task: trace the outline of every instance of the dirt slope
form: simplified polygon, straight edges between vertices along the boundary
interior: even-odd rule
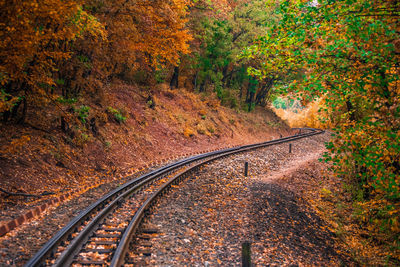
[[[213,96],[204,96],[188,92],[182,89],[170,90],[166,85],[160,85],[155,88],[140,88],[120,82],[115,82],[105,89],[105,94],[102,99],[89,104],[77,102],[72,105],[64,105],[61,110],[44,113],[52,115],[40,116],[41,110],[31,111],[31,115],[25,125],[0,125],[0,188],[10,192],[47,195],[39,198],[33,197],[11,196],[0,192],[1,214],[0,224],[17,216],[24,207],[37,205],[46,199],[90,186],[104,183],[124,177],[141,169],[148,164],[164,159],[185,154],[192,154],[206,150],[267,140],[289,134],[290,130],[274,113],[266,109],[258,109],[252,113],[240,112],[220,106],[218,100]],[[70,122],[66,132],[61,129],[60,116],[69,112],[74,116],[78,116],[84,105],[90,108],[83,121]],[[118,122],[116,112],[126,118],[125,122]]]

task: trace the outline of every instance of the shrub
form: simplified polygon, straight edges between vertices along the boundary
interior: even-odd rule
[[[76,110],[78,113],[78,117],[81,121],[82,123],[86,123],[86,119],[87,119],[89,115],[90,107],[83,105],[82,104],[78,110]]]
[[[188,138],[193,136],[194,134],[193,130],[187,127],[186,127],[183,133],[185,137],[186,137]]]
[[[114,116],[115,120],[119,123],[125,122],[127,118],[126,117],[122,115],[121,111],[113,108],[112,107],[108,107],[108,111]]]

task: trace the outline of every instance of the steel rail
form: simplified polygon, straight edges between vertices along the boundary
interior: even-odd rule
[[[221,157],[226,154],[231,154],[260,147],[281,143],[288,142],[321,133],[324,131],[309,128],[310,133],[299,134],[261,143],[241,146],[210,152],[183,159],[159,168],[132,180],[113,190],[87,208],[72,220],[46,243],[25,266],[39,266],[43,265],[47,257],[51,256],[56,251],[57,247],[65,241],[72,232],[76,232],[77,228],[83,225],[85,221],[96,212],[98,212],[91,221],[84,228],[71,242],[66,249],[56,261],[56,266],[64,266],[72,263],[73,258],[96,227],[104,218],[114,210],[121,201],[149,182],[159,177],[167,174],[183,166],[196,161],[216,156]]]
[[[180,172],[166,182],[145,201],[142,205],[136,212],[131,221],[125,230],[115,251],[112,259],[110,265],[112,267],[118,267],[124,265],[125,255],[129,248],[130,241],[131,241],[134,234],[138,229],[141,222],[145,215],[145,212],[149,209],[159,196],[173,184],[176,183],[182,179],[184,175],[186,175],[197,168],[207,163],[215,160],[221,158],[234,154],[259,148],[288,142],[307,137],[323,133],[324,131],[307,128],[312,132],[300,135],[294,136],[287,138],[283,138],[262,143],[248,146],[243,146],[236,150],[225,152],[217,155],[193,166],[186,170]]]
[[[94,212],[104,208],[103,210],[109,209],[109,207],[103,208],[106,205],[125,191],[139,184],[143,185],[142,181],[149,181],[185,165],[204,158],[217,154],[220,151],[213,151],[188,158],[175,162],[152,171],[132,180],[117,188],[107,194],[84,210],[72,220],[46,243],[37,253],[25,266],[39,266],[41,261],[43,261],[46,256],[52,253],[56,247],[60,244],[65,237],[70,234],[72,231],[83,224],[80,224]],[[227,150],[235,149],[233,147]],[[112,202],[113,204],[117,204],[116,202]]]
[[[52,253],[54,250],[62,241],[68,235],[75,229],[80,226],[82,222],[86,219],[94,212],[102,208],[109,202],[130,187],[133,186],[141,181],[153,176],[159,173],[165,173],[173,169],[173,167],[180,163],[182,164],[186,162],[186,159],[160,168],[156,170],[150,172],[130,181],[127,183],[115,189],[107,194],[84,210],[78,215],[73,219],[46,243],[36,254],[25,266],[40,266],[41,261],[43,261],[45,257]]]

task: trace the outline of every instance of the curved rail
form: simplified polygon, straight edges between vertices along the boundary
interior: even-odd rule
[[[230,151],[222,150],[219,154],[191,167],[190,168],[179,173],[170,179],[165,183],[145,201],[135,214],[125,231],[119,243],[111,261],[110,267],[118,267],[123,265],[126,252],[129,248],[129,245],[133,235],[136,231],[145,215],[145,212],[150,209],[152,205],[159,196],[172,185],[178,183],[186,175],[190,172],[207,163],[212,161],[229,155],[251,150],[258,148],[279,144],[323,133],[325,131],[309,128],[303,128],[304,130],[308,130],[311,132],[278,139],[257,144],[242,146]]]
[[[260,143],[235,147],[206,153],[180,160],[157,169],[132,180],[117,188],[107,194],[84,210],[51,238],[36,254],[25,266],[38,266],[45,265],[46,258],[53,255],[60,244],[67,240],[71,241],[67,248],[55,262],[54,266],[66,266],[71,264],[75,255],[81,248],[102,220],[114,210],[124,199],[128,197],[148,183],[179,168],[191,163],[201,160],[206,160],[197,164],[184,171],[182,171],[165,183],[145,201],[137,211],[123,234],[113,255],[111,266],[121,266],[124,260],[124,255],[128,248],[129,242],[137,229],[145,213],[149,208],[157,197],[161,195],[170,185],[179,181],[185,175],[189,172],[210,161],[229,155],[262,147],[288,142],[322,133],[325,131],[309,128],[302,128],[308,133],[301,133],[301,128],[298,134],[291,136]],[[81,232],[72,240],[71,233],[75,232],[80,226],[84,226]],[[85,224],[83,223],[93,216],[89,223]]]

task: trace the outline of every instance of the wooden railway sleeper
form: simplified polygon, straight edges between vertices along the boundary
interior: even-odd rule
[[[99,230],[102,230],[112,232],[116,231],[121,232],[122,232],[126,229],[122,228],[107,228],[103,225],[99,227]]]
[[[98,238],[118,238],[122,235],[118,234],[101,234],[95,233],[94,232],[93,237]]]
[[[94,265],[105,266],[105,265],[104,261],[87,260],[81,259],[77,259],[73,262],[76,264],[79,264],[85,266],[92,266]]]
[[[144,181],[151,181],[149,186],[152,186],[157,183],[155,182],[166,177],[165,174],[170,175],[177,167],[181,167],[188,163],[194,162],[199,159],[206,159],[207,162],[212,160],[214,155],[216,155],[214,159],[219,157],[221,158],[225,158],[230,154],[235,154],[238,152],[246,151],[251,151],[257,148],[274,144],[276,144],[298,139],[320,133],[321,131],[312,130],[312,134],[302,134],[300,137],[301,131],[296,136],[286,137],[281,140],[275,141],[270,141],[254,145],[241,146],[237,148],[239,150],[235,151],[232,149],[227,149],[215,152],[206,153],[200,158],[193,157],[189,159],[178,161],[176,165],[172,164],[170,166],[166,166],[156,171],[152,171],[144,176],[145,180],[139,180],[140,177],[136,180],[123,185],[120,191],[117,189],[112,192],[103,198],[107,201],[104,201],[102,205],[107,202],[107,206],[114,200],[128,190],[132,184],[142,184],[139,186],[140,192],[143,192],[144,186]],[[87,220],[91,219],[95,215],[87,215],[89,216],[81,217],[85,219],[82,221],[75,220],[70,223],[72,228],[77,221],[79,226],[90,224]],[[28,264],[28,266],[34,266],[33,264],[41,259],[46,252],[42,249]],[[169,184],[177,184],[189,176],[189,174],[178,176],[175,182]],[[157,172],[161,170],[166,170],[161,176],[156,176]],[[58,240],[54,239],[49,241],[47,247],[54,246],[53,240]],[[73,232],[75,233],[82,228],[80,227],[75,227]],[[151,209],[146,211],[147,216],[151,210],[156,205],[154,204]],[[95,203],[87,209],[91,212],[92,206],[94,207],[96,203]],[[166,192],[172,189],[168,186],[167,191],[161,193],[164,194],[169,192]],[[130,233],[124,233],[127,231],[125,229],[122,235],[130,235]],[[59,237],[66,232],[60,231]],[[197,163],[195,166],[197,171],[199,165]],[[187,165],[190,171],[190,163],[188,165]],[[159,197],[157,197],[157,201],[159,201]],[[93,214],[92,212],[87,214]]]
[[[96,252],[100,254],[104,254],[111,253],[115,250],[111,249],[104,249],[90,248],[86,248],[82,251],[86,253],[87,252]]]

